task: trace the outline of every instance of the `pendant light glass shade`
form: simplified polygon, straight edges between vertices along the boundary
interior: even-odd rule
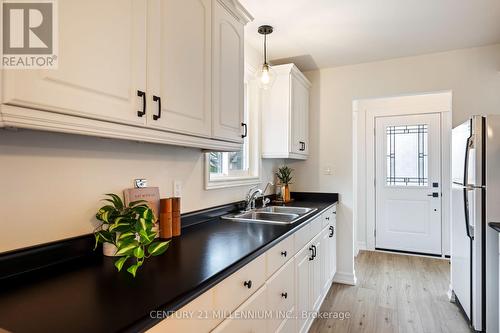
[[[273,84],[276,78],[276,75],[274,71],[271,66],[268,65],[270,64],[264,63],[261,68],[259,75],[259,85],[262,89],[266,90],[270,88]]]
[[[276,78],[276,76],[272,68],[267,61],[267,35],[273,33],[273,27],[268,25],[263,25],[258,28],[258,32],[264,36],[264,46],[263,50],[264,56],[264,61],[262,66],[258,75],[259,77],[259,86],[263,89],[267,90],[272,86]]]

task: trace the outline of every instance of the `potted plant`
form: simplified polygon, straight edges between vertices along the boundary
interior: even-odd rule
[[[97,219],[102,222],[94,231],[95,241],[95,249],[99,243],[103,243],[103,253],[106,255],[117,256],[121,257],[114,263],[119,272],[129,259],[131,263],[126,270],[135,277],[137,270],[144,262],[147,257],[160,255],[165,252],[169,245],[170,241],[154,241],[157,233],[153,229],[155,218],[153,211],[147,205],[146,201],[139,201],[131,202],[126,206],[118,195],[114,194],[106,194],[109,198],[103,199],[109,203],[100,208],[96,215]]]
[[[287,202],[291,201],[290,194],[289,184],[291,184],[292,177],[292,173],[293,169],[289,168],[289,167],[285,165],[281,167],[280,167],[276,173],[276,175],[278,179],[281,186],[281,192],[282,200],[283,202]]]

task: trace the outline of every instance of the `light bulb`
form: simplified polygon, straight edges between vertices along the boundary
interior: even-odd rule
[[[273,84],[275,79],[275,75],[274,72],[270,66],[266,63],[264,63],[261,70],[259,80],[260,86],[261,88],[266,90],[270,88]]]
[[[267,69],[263,69],[262,72],[261,78],[261,82],[264,84],[268,84],[270,80],[269,71]]]

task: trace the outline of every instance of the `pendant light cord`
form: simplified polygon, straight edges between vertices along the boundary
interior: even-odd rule
[[[264,34],[264,64],[267,64],[267,46],[266,48],[267,42],[267,34]]]

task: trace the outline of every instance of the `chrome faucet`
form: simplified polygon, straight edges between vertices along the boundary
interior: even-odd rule
[[[265,198],[264,196],[269,186],[274,186],[273,182],[268,182],[264,190],[262,190],[256,186],[252,187],[248,192],[246,198],[246,205],[245,210],[248,211],[256,208],[256,206],[255,201],[257,197],[263,197],[263,204],[262,208],[265,208],[268,203],[270,202],[270,198]]]
[[[255,209],[255,201],[258,195],[262,196],[263,195],[263,191],[256,186],[251,188],[250,189],[247,194],[246,199],[246,206],[245,210],[248,211],[252,209]]]

